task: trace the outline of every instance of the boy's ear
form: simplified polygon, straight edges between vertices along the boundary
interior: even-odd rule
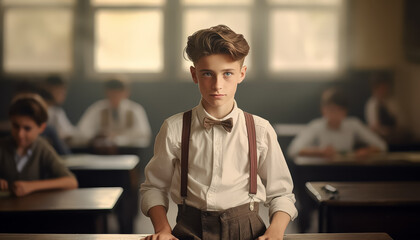
[[[238,84],[242,82],[244,79],[246,75],[247,67],[248,66],[243,65],[245,66],[242,66],[240,73],[240,78]]]
[[[42,123],[39,127],[39,134],[43,133],[47,125],[46,121],[45,123]]]
[[[196,83],[197,85],[198,81],[196,75],[196,70],[194,66],[190,66],[190,70],[191,76],[195,84]]]

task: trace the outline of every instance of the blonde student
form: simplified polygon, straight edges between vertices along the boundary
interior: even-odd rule
[[[76,179],[73,174],[69,171],[60,158],[46,140],[39,136],[44,131],[48,117],[46,105],[40,96],[35,94],[20,94],[13,99],[9,110],[9,118],[11,125],[11,136],[0,140],[0,191],[10,191],[17,196],[24,196],[33,192],[50,189],[70,189],[77,188],[78,184]]]
[[[297,217],[292,180],[274,130],[268,121],[260,117],[247,113],[240,109],[234,97],[238,86],[245,78],[247,67],[242,64],[249,51],[249,45],[242,35],[236,33],[226,26],[220,25],[206,29],[199,30],[189,37],[185,52],[193,64],[190,69],[193,82],[197,84],[201,95],[201,100],[198,105],[189,111],[177,114],[165,120],[156,138],[153,157],[145,169],[146,180],[141,186],[141,208],[143,213],[151,218],[156,233],[145,239],[283,239],[284,232],[290,220]],[[172,230],[165,215],[168,209],[169,193],[178,207],[177,225]],[[271,224],[267,229],[257,212],[261,201],[269,208]]]

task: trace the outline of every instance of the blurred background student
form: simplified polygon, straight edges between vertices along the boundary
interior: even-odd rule
[[[85,111],[78,124],[78,128],[82,142],[92,144],[95,149],[102,153],[107,153],[111,154],[116,152],[115,148],[122,147],[136,147],[140,148],[149,146],[152,135],[151,128],[144,108],[139,104],[128,99],[130,93],[126,82],[119,79],[110,79],[105,84],[105,91],[106,99],[100,100],[93,104]]]
[[[378,134],[390,144],[398,144],[408,140],[407,137],[408,137],[407,133],[404,129],[404,118],[399,106],[393,97],[392,92],[392,85],[391,81],[385,78],[381,78],[377,76],[376,78],[372,80],[372,94],[366,103],[365,108],[365,115],[366,121],[370,129]]]
[[[16,96],[12,101],[9,111],[9,120],[11,124],[11,136],[0,139],[0,190],[5,191],[10,191],[17,196],[24,196],[33,192],[50,189],[70,189],[77,188],[78,184],[76,179],[73,174],[69,171],[55,151],[46,140],[39,136],[45,129],[47,125],[48,115],[46,105],[42,98],[38,94],[24,93]]]
[[[348,107],[346,98],[343,92],[337,88],[329,88],[323,92],[321,99],[321,107],[322,117],[311,121],[305,129],[301,131],[291,143],[288,149],[288,154],[292,157],[299,156],[333,157],[339,153],[347,153],[355,151],[356,156],[365,156],[377,152],[387,150],[386,143],[378,136],[368,128],[358,119],[354,117],[347,117],[347,111]],[[364,145],[357,149],[354,148],[359,143]]]
[[[76,129],[70,121],[67,116],[62,106],[62,105],[66,99],[67,93],[67,85],[61,77],[57,75],[51,75],[46,78],[43,89],[46,93],[44,94],[48,95],[49,101],[47,101],[48,105],[48,115],[49,113],[48,125],[54,127],[60,139],[68,143],[76,132]]]

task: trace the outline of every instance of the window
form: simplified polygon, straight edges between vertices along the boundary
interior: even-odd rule
[[[1,28],[0,50],[3,57],[0,61],[2,73],[28,74],[37,73],[43,74],[56,73],[73,74],[76,79],[96,78],[101,79],[110,75],[125,75],[129,78],[139,80],[168,80],[175,81],[187,78],[190,62],[182,58],[188,36],[200,29],[223,24],[244,35],[252,49],[244,62],[248,67],[248,79],[281,79],[283,75],[290,76],[314,76],[337,75],[343,67],[344,24],[345,0],[88,0],[0,0],[3,13],[0,20]]]
[[[340,29],[342,25],[342,0],[269,0],[270,15],[269,19],[270,23],[269,48],[269,68],[271,72],[281,73],[284,72],[320,72],[333,73],[338,71],[340,67]]]
[[[73,13],[72,9],[74,2],[70,0],[64,1],[42,0],[5,0],[1,2],[4,8],[3,53],[3,71],[6,73],[35,73],[58,72],[68,72],[72,70],[72,63]]]
[[[252,6],[252,0],[217,0],[211,1],[189,0],[183,0],[183,15],[182,24],[183,28],[182,41],[182,49],[187,45],[187,37],[194,33],[195,31],[217,25],[222,24],[229,26],[233,30],[244,35],[250,45],[251,45],[251,34],[250,15]],[[184,61],[184,64],[182,65],[183,71],[188,71],[191,64],[189,61]],[[250,65],[251,54],[246,59],[245,64]]]
[[[92,4],[94,8],[94,55],[93,59],[94,63],[94,71],[97,73],[158,73],[163,71],[163,16],[162,7],[165,1],[139,0],[93,0]]]

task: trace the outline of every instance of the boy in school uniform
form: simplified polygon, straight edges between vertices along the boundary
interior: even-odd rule
[[[192,79],[198,86],[202,96],[199,104],[189,112],[177,114],[165,120],[156,138],[153,157],[145,169],[146,180],[141,186],[141,208],[143,213],[151,218],[156,233],[145,239],[283,239],[284,232],[290,220],[297,217],[292,180],[274,130],[267,120],[244,112],[238,106],[234,98],[237,87],[245,78],[247,67],[242,64],[249,51],[249,46],[242,34],[237,34],[225,25],[219,25],[198,31],[188,38],[186,53],[194,65],[190,67]],[[172,231],[165,214],[168,208],[168,191],[178,207],[177,225]],[[269,209],[271,223],[267,230],[258,213],[258,202],[264,202]]]
[[[10,191],[17,196],[24,196],[33,192],[50,189],[73,189],[78,187],[77,181],[73,174],[69,171],[57,154],[45,139],[38,136],[45,130],[48,117],[46,105],[38,94],[20,94],[13,99],[9,110],[9,118],[12,126],[11,131],[11,137],[7,137],[0,140],[0,191]]]
[[[110,79],[105,84],[106,99],[100,100],[91,105],[84,113],[79,122],[78,127],[80,135],[79,142],[93,142],[93,145],[113,146],[122,147],[145,147],[149,146],[152,133],[145,109],[139,104],[128,99],[130,94],[128,85],[123,80],[117,79]]]
[[[303,156],[308,156],[332,158],[339,153],[350,153],[354,151],[355,157],[364,157],[373,153],[387,150],[387,145],[382,139],[367,127],[357,118],[347,116],[347,100],[339,88],[329,88],[323,92],[321,99],[321,106],[322,118],[315,119],[309,123],[307,127],[296,136],[291,143],[288,149],[288,153],[290,157]],[[358,142],[363,144],[364,146],[358,149],[354,149]]]

